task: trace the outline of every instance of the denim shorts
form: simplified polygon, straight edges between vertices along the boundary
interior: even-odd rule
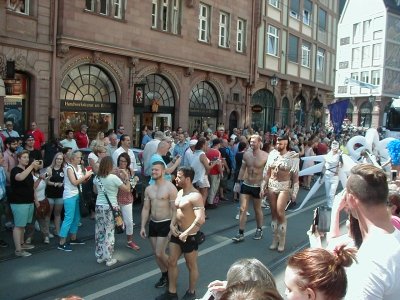
[[[34,209],[34,204],[33,203],[29,204],[10,204],[14,219],[14,223],[16,227],[25,227],[27,224],[32,222],[32,220]]]
[[[63,202],[63,198],[47,198],[49,202],[50,205],[63,205],[64,201]]]

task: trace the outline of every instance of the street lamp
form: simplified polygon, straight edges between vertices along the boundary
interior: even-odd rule
[[[270,82],[273,89],[273,102],[275,99],[275,87],[278,85],[279,79],[275,74],[271,77]],[[266,123],[267,124],[266,120],[267,116],[267,112],[266,111],[264,112],[265,116],[265,127],[264,131],[266,132],[267,131],[267,127]]]

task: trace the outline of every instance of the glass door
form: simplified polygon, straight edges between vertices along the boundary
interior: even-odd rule
[[[153,119],[153,128],[156,132],[158,130],[162,131],[165,131],[165,127],[167,126],[171,127],[171,114],[154,114]]]

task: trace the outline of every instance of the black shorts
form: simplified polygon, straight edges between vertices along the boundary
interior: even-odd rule
[[[260,199],[260,187],[256,187],[247,185],[244,183],[242,183],[240,192],[241,194],[245,194],[253,196],[253,198]]]
[[[191,235],[187,237],[186,242],[184,242],[179,239],[180,238],[173,235],[171,235],[171,237],[170,242],[173,243],[178,244],[180,247],[183,253],[189,253],[198,250],[197,235],[201,234],[198,231],[195,235]]]
[[[159,222],[155,222],[151,220],[150,219],[149,226],[149,237],[167,237],[170,231],[170,226],[171,220],[167,220]]]

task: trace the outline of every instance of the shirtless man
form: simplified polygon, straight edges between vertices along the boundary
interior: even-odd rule
[[[293,151],[289,151],[289,139],[286,135],[282,137],[278,137],[276,147],[276,151],[271,152],[270,158],[265,167],[264,178],[261,185],[261,195],[268,195],[271,210],[272,220],[271,225],[273,232],[273,241],[269,249],[274,250],[278,249],[278,252],[284,252],[287,223],[285,213],[285,209],[289,201],[295,202],[299,188],[298,174],[299,166],[299,161],[298,154]]]
[[[202,195],[194,187],[192,183],[194,176],[194,170],[190,167],[183,166],[178,169],[176,180],[177,186],[182,188],[178,193],[175,203],[176,209],[172,219],[170,228],[172,233],[169,245],[169,255],[168,266],[169,286],[168,290],[163,294],[157,297],[156,300],[178,300],[177,291],[177,287],[178,269],[177,262],[182,253],[183,253],[189,272],[189,288],[182,299],[188,300],[196,298],[195,291],[197,280],[199,275],[197,263],[198,251],[198,244],[199,230],[205,221],[205,215]]]
[[[174,209],[175,211],[174,205],[177,194],[177,189],[172,183],[164,179],[165,167],[164,162],[160,161],[155,161],[152,165],[152,178],[156,184],[148,186],[145,190],[144,203],[141,215],[141,227],[140,234],[142,238],[146,238],[147,236],[145,227],[150,217],[149,228],[149,234],[151,245],[156,258],[156,261],[162,273],[160,280],[155,285],[156,289],[167,286],[168,280],[168,257],[165,252],[168,241],[168,237],[170,230],[170,225]]]
[[[248,205],[251,198],[253,199],[253,206],[256,218],[257,228],[253,239],[258,240],[262,239],[263,212],[261,207],[260,186],[263,176],[263,170],[268,158],[268,153],[261,150],[262,141],[260,135],[252,135],[250,138],[250,151],[245,152],[243,156],[242,165],[238,175],[238,178],[236,184],[241,184],[240,193],[240,202],[239,231],[237,235],[231,239],[235,242],[240,242],[244,240],[244,230],[247,219],[247,215]]]

